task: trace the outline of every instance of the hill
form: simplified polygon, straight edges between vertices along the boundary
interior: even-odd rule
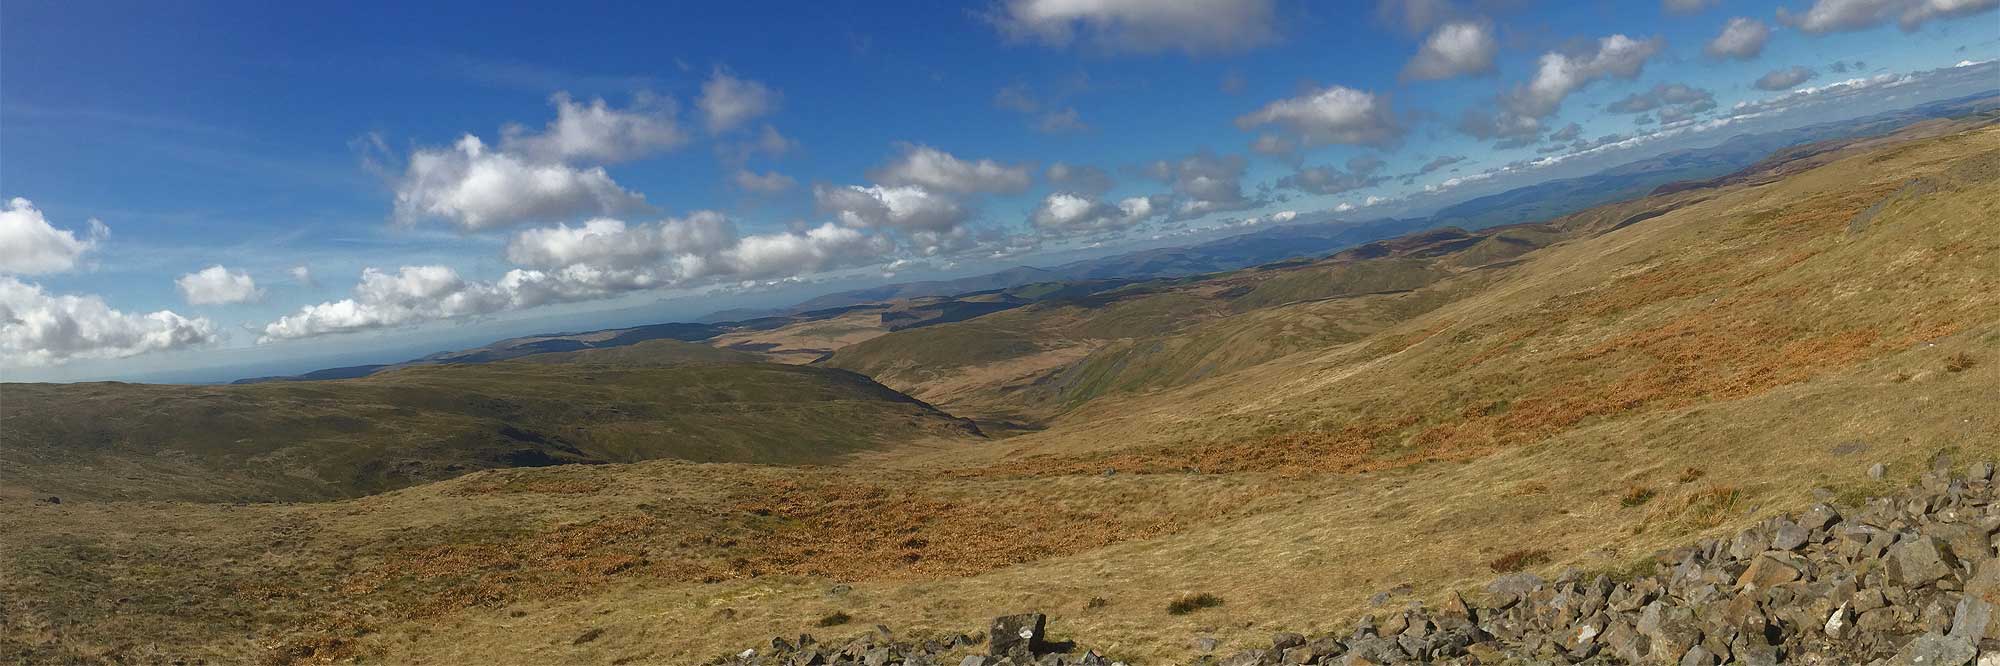
[[[857,447],[821,466],[669,460],[488,470],[353,499],[292,505],[38,499],[26,492],[0,492],[0,660],[63,662],[697,663],[804,631],[840,639],[889,625],[899,640],[937,640],[1011,612],[1042,611],[1067,639],[1130,663],[1191,663],[1209,638],[1231,646],[1366,622],[1388,628],[1411,600],[1442,609],[1456,592],[1478,598],[1495,572],[1526,571],[1550,580],[1671,581],[1689,609],[1736,593],[1686,579],[1740,576],[1745,562],[1718,557],[1742,530],[1821,502],[1848,516],[1933,513],[1955,501],[1949,489],[1879,512],[1863,501],[1928,476],[1940,452],[1963,464],[2000,456],[2000,292],[1990,288],[2000,265],[2000,125],[1977,115],[1786,153],[1742,172],[1525,225],[1412,233],[1324,258],[1190,277],[1019,293],[1048,298],[952,322],[880,334],[836,350],[831,360],[952,401],[1033,415],[1035,429],[971,446],[927,435]],[[124,393],[60,426],[67,433],[202,397],[214,406],[331,391],[376,415],[458,401],[524,404],[523,416],[603,403],[630,383],[588,364],[516,362],[413,368],[352,380]],[[1815,616],[1773,616],[1796,627],[1823,626],[1836,594],[1907,591],[1903,575],[1869,569],[1841,585],[1773,586]],[[123,469],[175,461],[135,448],[93,463],[36,469],[81,491],[115,486]],[[734,364],[668,367],[725,373],[645,384],[646,405],[702,404]],[[1944,615],[1919,610],[1868,630],[1913,636]],[[1890,546],[1909,519],[1894,517],[1848,547]],[[232,464],[186,478],[219,487],[244,466]],[[233,431],[197,422],[207,447],[236,441]],[[84,386],[49,410],[129,387]],[[1669,549],[1704,544],[1698,572]],[[402,379],[416,382],[409,393],[360,399]],[[831,379],[832,368],[758,365]],[[589,429],[609,412],[551,422]],[[560,390],[534,384],[542,373],[570,377]],[[531,396],[486,396],[511,381]],[[465,384],[416,381],[432,376],[477,377]]]
[[[371,494],[487,469],[672,459],[800,464],[823,463],[891,441],[974,438],[978,432],[934,408],[847,371],[742,361],[748,355],[696,345],[664,347],[657,341],[634,346],[543,355],[531,361],[405,368],[358,379],[213,387],[133,384],[5,385],[6,417],[0,424],[0,485],[75,499],[179,499],[203,501],[320,500]]]

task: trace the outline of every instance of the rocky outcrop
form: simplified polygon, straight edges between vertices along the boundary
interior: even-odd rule
[[[1422,663],[1479,664],[1659,664],[1689,666],[1792,664],[1836,666],[2000,666],[2000,560],[1995,557],[2000,518],[1994,465],[1980,462],[1958,477],[1942,459],[1914,486],[1897,496],[1872,499],[1848,511],[1820,503],[1799,514],[1773,518],[1726,538],[1711,538],[1661,554],[1654,574],[1623,579],[1569,569],[1549,580],[1525,572],[1500,576],[1470,600],[1453,591],[1436,608],[1414,603],[1396,611],[1363,617],[1350,631],[1325,635],[1277,634],[1270,643],[1217,653],[1212,639],[1196,642],[1204,653],[1194,663],[1233,666],[1324,664],[1352,666]],[[1046,641],[1043,615],[999,617],[985,635],[959,636],[949,641],[897,642],[884,630],[834,646],[803,638],[717,660],[716,664],[868,664],[938,664],[966,666],[1113,664],[1096,653]]]

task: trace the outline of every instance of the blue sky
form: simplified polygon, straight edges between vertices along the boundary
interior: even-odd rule
[[[1345,3],[1010,0],[982,3],[743,3],[697,6],[431,4],[69,3],[22,1],[0,9],[0,297],[0,379],[224,378],[230,375],[403,357],[533,331],[631,325],[742,305],[775,306],[835,287],[957,274],[1201,238],[1326,210],[1352,220],[1421,213],[1464,198],[1760,130],[1822,121],[1999,87],[2000,0],[1860,0],[1568,2],[1399,0]]]

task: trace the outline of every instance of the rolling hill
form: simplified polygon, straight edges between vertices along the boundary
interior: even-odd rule
[[[203,501],[320,500],[371,494],[487,469],[671,459],[797,464],[825,463],[884,443],[927,438],[962,440],[977,437],[976,428],[856,374],[837,370],[754,362],[746,354],[665,340],[632,346],[547,354],[515,362],[411,367],[348,380],[207,387],[123,384],[5,385],[7,417],[0,424],[0,485],[74,499],[177,499]]]

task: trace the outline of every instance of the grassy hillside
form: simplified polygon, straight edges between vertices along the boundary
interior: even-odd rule
[[[1488,279],[1483,269],[1580,232],[1580,228],[1522,225],[1475,232],[1446,228],[1368,243],[1317,261],[1293,261],[1227,273],[1135,283],[1047,298],[1035,305],[946,325],[886,334],[838,350],[823,363],[867,374],[889,385],[970,417],[1044,422],[1097,397],[1177,386],[1253,366],[1288,354],[1350,341],[1448,302]]]
[[[5,418],[0,420],[0,484],[74,498],[238,500],[321,499],[362,495],[493,468],[666,459],[784,463],[825,462],[884,442],[931,436],[964,437],[971,433],[950,416],[853,373],[827,369],[757,363],[687,363],[690,356],[713,361],[741,356],[724,350],[658,341],[635,346],[552,355],[529,362],[414,367],[352,380],[216,386],[110,384],[5,384]]]

